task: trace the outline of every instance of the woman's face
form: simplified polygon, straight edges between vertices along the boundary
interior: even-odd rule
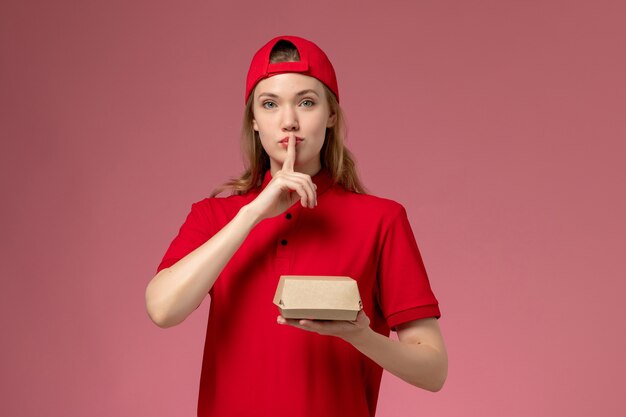
[[[324,143],[326,128],[334,125],[336,116],[331,115],[323,85],[320,81],[312,77],[296,73],[284,73],[267,78],[259,82],[255,87],[252,106],[253,112],[253,129],[258,131],[262,145],[269,157],[272,176],[277,171],[281,169],[287,153],[287,142],[281,143],[292,131],[299,140],[296,141],[296,161],[294,165],[295,171],[313,175],[317,173],[321,167],[320,156],[320,151]]]

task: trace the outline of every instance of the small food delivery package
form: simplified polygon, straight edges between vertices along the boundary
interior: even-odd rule
[[[344,276],[313,276],[291,275],[280,276],[273,303],[277,305],[281,315],[287,319],[347,320],[352,321],[356,320],[357,314],[362,308],[362,304],[357,283],[354,279]]]

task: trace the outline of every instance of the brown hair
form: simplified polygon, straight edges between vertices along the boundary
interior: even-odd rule
[[[326,129],[326,137],[320,152],[320,160],[322,169],[327,169],[336,183],[353,192],[367,194],[367,191],[361,182],[356,171],[356,163],[352,154],[344,144],[344,140],[347,134],[347,129],[343,113],[334,93],[323,84],[331,114],[336,114],[336,120],[333,126]],[[246,104],[243,117],[241,132],[241,148],[244,159],[245,172],[238,178],[233,178],[213,190],[210,196],[214,197],[226,189],[233,189],[231,194],[242,195],[261,185],[265,171],[270,169],[269,157],[263,148],[257,132],[252,128],[253,112],[252,106],[254,95],[254,89]],[[300,60],[298,52],[294,45],[290,42],[282,40],[275,45],[270,56],[270,63],[283,62],[295,62]]]

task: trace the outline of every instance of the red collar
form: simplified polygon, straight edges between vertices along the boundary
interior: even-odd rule
[[[328,170],[322,167],[318,173],[311,177],[314,183],[317,187],[317,194],[318,196],[324,193],[327,189],[331,187],[334,183],[332,176]],[[268,169],[265,173],[261,187],[263,190],[272,179],[271,170]]]

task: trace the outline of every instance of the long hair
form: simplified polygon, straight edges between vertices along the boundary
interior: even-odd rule
[[[344,140],[347,135],[347,128],[343,112],[333,92],[322,83],[330,110],[331,114],[336,114],[336,120],[334,125],[326,130],[325,140],[320,152],[320,160],[322,169],[327,169],[335,182],[350,191],[367,195],[367,190],[362,184],[357,173],[355,160],[352,154],[344,144]],[[241,130],[241,149],[244,160],[245,172],[238,178],[233,178],[213,190],[210,196],[214,197],[227,189],[232,189],[232,195],[242,195],[257,187],[261,186],[264,174],[270,167],[269,157],[262,146],[258,132],[253,129],[253,108],[254,89],[249,97],[244,111]],[[281,40],[276,44],[270,56],[270,63],[299,61],[300,57],[296,48],[291,42]]]

